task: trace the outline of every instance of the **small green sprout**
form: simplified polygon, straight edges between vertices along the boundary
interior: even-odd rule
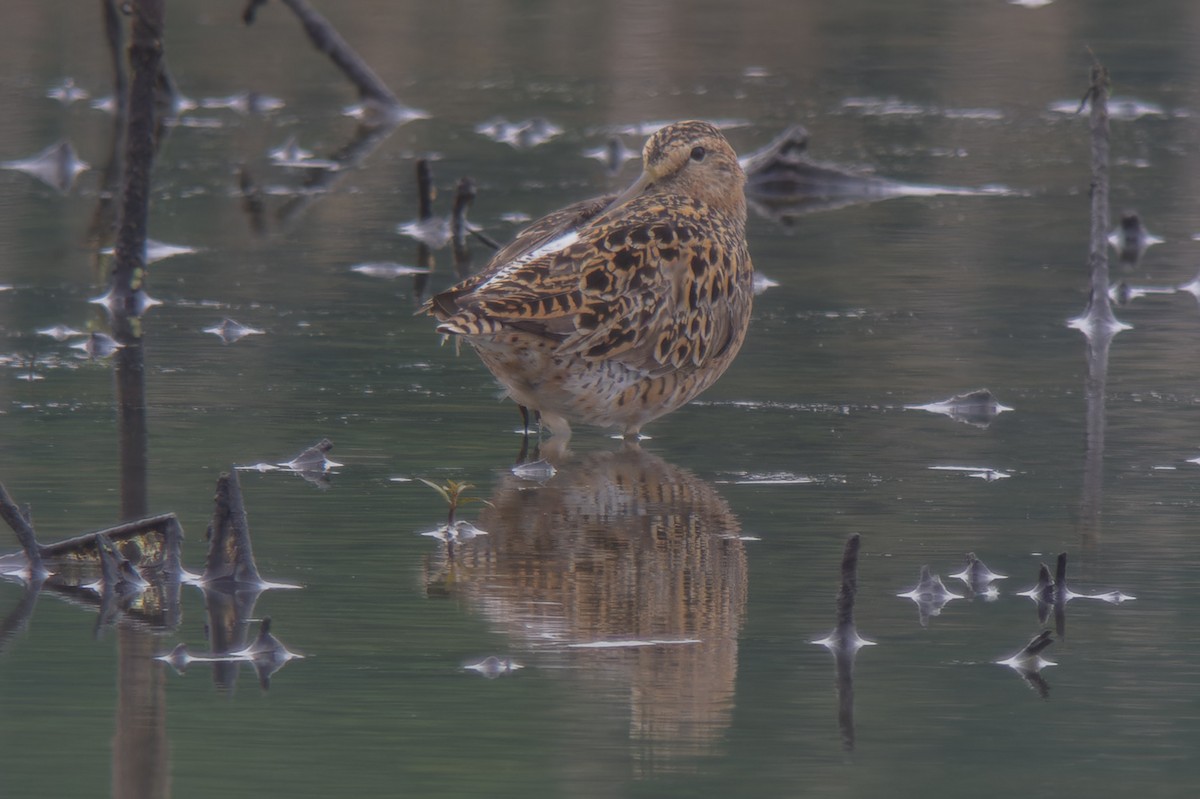
[[[452,528],[456,522],[456,514],[460,506],[474,502],[479,502],[493,507],[489,501],[478,497],[464,496],[464,492],[475,487],[473,484],[451,480],[447,480],[444,486],[424,478],[416,478],[439,493],[448,505],[447,525]]]

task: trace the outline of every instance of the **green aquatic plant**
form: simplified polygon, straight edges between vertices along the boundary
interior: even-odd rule
[[[472,483],[447,480],[444,485],[424,478],[417,478],[423,483],[438,492],[446,502],[448,506],[447,527],[454,528],[456,521],[456,513],[461,506],[471,503],[477,502],[492,506],[488,500],[479,497],[463,496],[466,491],[475,487]]]

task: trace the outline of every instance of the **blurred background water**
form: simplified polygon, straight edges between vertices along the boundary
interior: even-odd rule
[[[170,2],[164,53],[182,93],[198,103],[169,128],[155,165],[150,237],[197,250],[152,265],[147,289],[163,303],[145,318],[149,510],[180,515],[186,564],[200,566],[216,477],[233,464],[280,463],[327,436],[339,465],[323,488],[281,471],[240,475],[260,570],[305,589],[264,593],[255,611],[302,660],[287,664],[262,692],[250,670],[221,690],[201,663],[180,676],[157,662],[131,687],[126,661],[205,641],[203,596],[186,590],[176,630],[150,634],[125,621],[94,635],[95,615],[46,595],[0,655],[0,790],[8,796],[147,795],[842,796],[1191,795],[1200,777],[1196,541],[1200,310],[1192,293],[1150,294],[1116,310],[1132,328],[1114,339],[1108,366],[1104,450],[1086,466],[1085,338],[1065,324],[1085,308],[1089,172],[1086,116],[1071,114],[1087,86],[1090,47],[1113,74],[1113,212],[1133,208],[1164,241],[1113,280],[1174,289],[1197,277],[1200,8],[1191,2],[1010,4],[1002,0],[809,3],[321,3],[320,9],[405,103],[422,111],[283,223],[276,218],[304,178],[266,156],[289,139],[325,158],[354,138],[353,91],[278,3],[243,28],[238,3]],[[993,194],[904,197],[779,220],[752,214],[748,235],[757,270],[779,284],[758,297],[746,347],[726,376],[695,403],[652,425],[638,454],[591,430],[576,433],[574,459],[543,485],[512,476],[519,417],[472,354],[440,346],[411,277],[384,280],[350,270],[363,262],[416,263],[416,245],[394,229],[417,215],[414,158],[431,156],[441,215],[462,175],[480,187],[470,218],[500,241],[540,214],[632,181],[635,163],[613,176],[583,153],[614,137],[636,151],[648,122],[694,117],[722,120],[737,151],[749,154],[794,122],[808,128],[813,158],[908,182],[993,190]],[[104,293],[108,265],[89,234],[112,141],[112,117],[91,104],[113,91],[98,4],[15,0],[0,32],[0,162],[25,158],[64,138],[90,166],[64,194],[20,171],[0,170],[0,478],[47,542],[119,522],[120,467],[111,360],[89,360],[37,330],[57,324],[104,332],[108,316],[88,299]],[[1071,602],[1042,674],[1049,696],[999,664],[1044,627],[1024,590],[1059,551],[1069,552],[1072,590],[1133,594],[1132,603]],[[848,745],[832,657],[813,642],[832,629],[842,543],[862,534],[858,628],[871,641],[855,661],[853,746]],[[924,620],[907,598],[925,564],[955,592],[968,550],[1005,575],[997,599],[963,598]],[[462,512],[491,534],[461,545],[453,560],[427,532],[444,518],[444,502],[414,478],[468,480],[491,504]],[[984,426],[910,408],[983,387],[1011,409]],[[497,119],[546,119],[558,133],[537,146],[514,146],[478,132]],[[263,186],[269,229],[255,233],[237,190],[241,167]],[[283,101],[262,114],[206,105],[251,90]],[[229,344],[204,330],[229,317],[263,332]],[[491,680],[463,668],[492,655],[525,667]],[[447,249],[427,284],[437,291],[455,280]],[[91,96],[69,103],[46,96],[69,79]],[[0,608],[19,606],[21,585],[0,581]],[[126,713],[130,692],[150,699]]]

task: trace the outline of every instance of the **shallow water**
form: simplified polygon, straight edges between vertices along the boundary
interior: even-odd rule
[[[1189,293],[1146,296],[1116,311],[1133,328],[1113,340],[1103,401],[1104,450],[1087,459],[1086,340],[1065,324],[1085,308],[1089,171],[1085,120],[1052,109],[1084,94],[1090,45],[1112,72],[1115,94],[1141,103],[1113,124],[1113,214],[1132,207],[1165,242],[1149,249],[1137,270],[1112,272],[1133,285],[1178,286],[1195,278],[1199,13],[1192,3],[1018,6],[1002,2],[896,4],[856,0],[831,7],[805,4],[590,5],[566,11],[525,4],[452,3],[430,8],[366,2],[324,10],[401,98],[430,117],[406,123],[293,216],[256,236],[240,206],[236,169],[248,166],[274,214],[303,177],[270,164],[266,153],[291,138],[323,158],[353,138],[353,93],[277,3],[245,30],[235,10],[172,2],[165,50],[181,91],[197,101],[256,89],[286,103],[265,116],[198,107],[170,132],[156,165],[150,236],[199,249],[152,265],[148,291],[164,303],[145,317],[149,511],[178,513],[186,532],[184,563],[199,569],[217,474],[234,464],[283,463],[325,436],[339,465],[324,489],[286,472],[240,473],[259,567],[266,578],[305,586],[261,595],[253,612],[304,659],[286,664],[263,692],[245,666],[229,691],[200,663],[181,676],[150,658],[178,644],[205,648],[205,600],[185,587],[182,623],[163,634],[119,624],[94,636],[95,612],[42,595],[26,625],[0,643],[0,785],[8,796],[396,795],[449,796],[1003,795],[1190,796],[1198,779],[1196,499],[1200,307]],[[614,177],[582,153],[641,123],[685,116],[729,120],[728,138],[745,155],[797,121],[809,128],[812,157],[909,183],[1006,190],[995,195],[905,197],[802,216],[789,225],[755,215],[748,233],[757,270],[781,284],[758,297],[747,345],[727,375],[698,401],[650,426],[639,455],[590,430],[573,438],[576,457],[541,487],[512,477],[518,419],[472,354],[439,345],[408,276],[387,280],[351,270],[364,262],[416,263],[416,245],[394,229],[416,215],[413,154],[431,154],[442,214],[463,174],[480,185],[471,218],[502,241],[518,229],[504,215],[542,213],[632,180],[633,163]],[[37,329],[108,330],[105,312],[87,301],[105,291],[88,233],[110,144],[110,115],[44,96],[68,77],[95,97],[111,90],[95,9],[21,1],[5,13],[0,162],[23,159],[66,137],[91,166],[65,195],[22,172],[0,170],[0,477],[17,502],[29,502],[43,543],[118,522],[121,480],[112,359],[90,363]],[[1073,591],[1137,596],[1119,605],[1076,599],[1046,656],[1047,699],[1001,661],[1044,628],[1024,590],[1064,550]],[[870,646],[854,662],[852,750],[831,655],[813,642],[832,630],[842,544],[852,532],[862,536],[857,623]],[[923,625],[908,592],[926,564],[953,591],[969,550],[1004,575],[997,600],[955,599]],[[462,511],[490,534],[460,545],[453,562],[428,532],[445,518],[444,502],[414,478],[469,480],[491,504]],[[985,427],[911,408],[984,387],[1010,408]],[[524,150],[475,132],[493,118],[550,120],[563,133]],[[525,667],[489,680],[463,667],[494,655]],[[227,344],[206,330],[228,318],[264,332]],[[453,282],[449,251],[441,250],[430,286]],[[1,581],[0,609],[19,607],[21,586]],[[1009,475],[988,481],[948,465]]]

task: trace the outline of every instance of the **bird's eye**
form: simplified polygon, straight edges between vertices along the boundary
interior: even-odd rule
[[[706,149],[701,146],[696,146],[691,150],[690,157],[692,161],[699,162],[703,161],[706,156]]]

